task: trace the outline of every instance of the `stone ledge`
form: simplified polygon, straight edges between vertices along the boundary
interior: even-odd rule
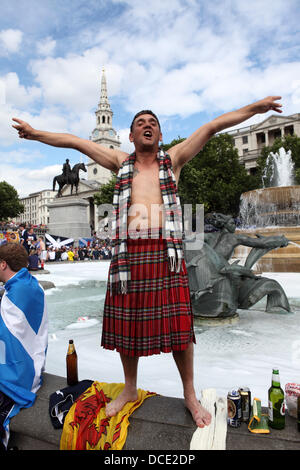
[[[191,416],[185,407],[182,399],[162,396],[155,396],[146,400],[133,414],[130,418],[130,424],[124,450],[173,450],[177,451],[184,450],[189,450],[190,441],[196,428]],[[45,373],[44,378],[44,383],[38,393],[37,399],[33,407],[21,410],[19,414],[11,420],[10,428],[11,432],[10,446],[16,446],[21,450],[59,450],[61,431],[53,428],[49,415],[49,396],[57,390],[67,386],[66,378]],[[245,423],[238,428],[227,428],[226,450],[300,450],[300,434],[297,430],[295,419],[287,415],[285,429],[281,431],[271,430],[270,434],[253,434],[249,432]]]

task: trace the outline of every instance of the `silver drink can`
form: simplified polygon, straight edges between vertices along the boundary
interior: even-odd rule
[[[232,391],[228,392],[227,398],[228,414],[227,421],[229,426],[234,427],[239,427],[241,424],[241,396],[238,390],[230,390]]]

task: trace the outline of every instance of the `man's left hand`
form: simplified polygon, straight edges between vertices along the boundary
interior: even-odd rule
[[[253,104],[253,111],[256,113],[265,113],[271,110],[276,111],[274,112],[282,113],[281,109],[282,105],[276,101],[281,99],[281,97],[279,96],[270,96],[254,103]]]

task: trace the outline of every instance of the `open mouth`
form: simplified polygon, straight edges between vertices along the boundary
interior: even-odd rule
[[[152,132],[148,130],[146,131],[145,131],[143,135],[147,138],[151,138],[152,136]]]

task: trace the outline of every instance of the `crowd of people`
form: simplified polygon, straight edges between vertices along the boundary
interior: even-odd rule
[[[73,261],[96,260],[107,260],[111,259],[111,245],[109,239],[104,242],[99,244],[93,244],[89,246],[81,247],[64,247],[64,246],[60,248],[48,247],[46,251],[47,253],[46,261]]]
[[[44,236],[38,236],[35,232],[33,225],[20,224],[19,226],[8,226],[1,223],[1,229],[10,231],[12,230],[19,233],[19,242],[26,250],[28,254],[28,269],[32,271],[44,268],[45,263],[49,262],[70,261],[103,260],[110,260],[112,256],[112,251],[111,240],[108,238],[101,240],[94,234],[90,242],[85,246],[74,247],[73,245],[56,247],[50,244]]]
[[[35,227],[1,222],[0,231],[4,237],[0,241],[0,357],[0,408],[0,451],[7,450],[10,435],[9,426],[11,418],[17,414],[21,408],[31,407],[35,400],[37,391],[42,383],[42,374],[44,370],[48,340],[48,322],[44,291],[40,286],[37,280],[30,272],[43,268],[45,262],[62,261],[107,260],[111,258],[111,241],[97,239],[95,232],[91,241],[84,247],[63,246],[59,248],[48,245],[46,237],[35,233]],[[6,237],[7,232],[16,236]]]

